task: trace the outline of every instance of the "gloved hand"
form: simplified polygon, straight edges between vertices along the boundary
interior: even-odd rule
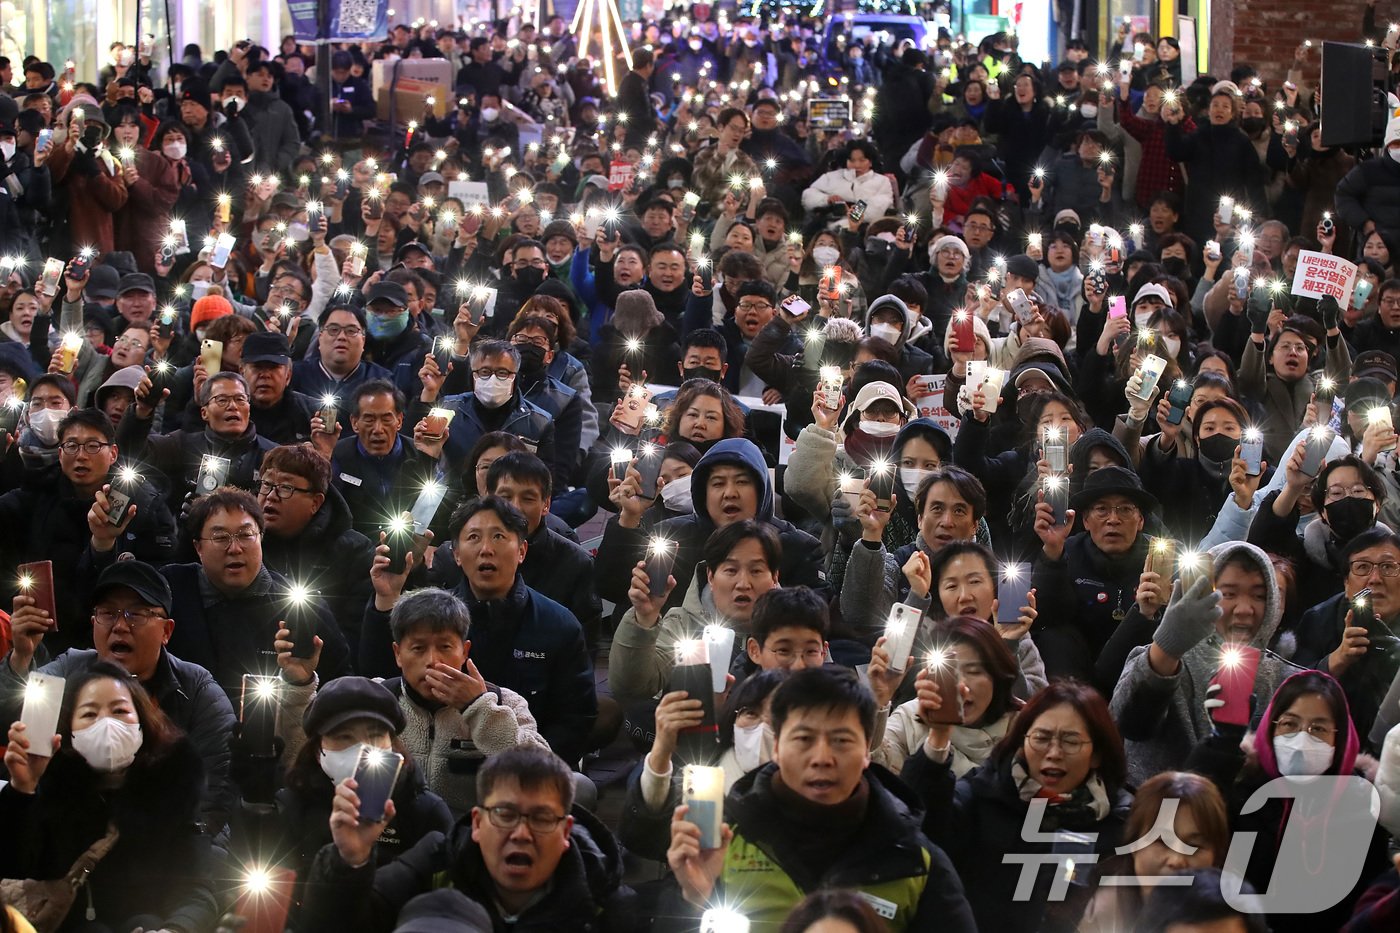
[[[1225,705],[1225,700],[1218,697],[1225,685],[1218,683],[1208,685],[1203,705],[1212,724],[1212,734],[1233,748],[1238,746],[1247,732],[1247,726],[1217,721],[1216,711]],[[1254,698],[1251,694],[1250,701],[1252,719],[1254,706]]]
[[[1154,635],[1154,642],[1169,656],[1180,659],[1192,648],[1209,636],[1223,613],[1219,606],[1220,596],[1205,575],[1200,575],[1194,582],[1189,590],[1183,594],[1180,579],[1174,584],[1171,600]]]
[[[848,499],[841,492],[838,485],[837,491],[833,497],[831,504],[831,517],[834,530],[840,539],[848,543],[854,543],[861,535],[861,526]]]
[[[1252,333],[1261,335],[1266,333],[1271,304],[1267,289],[1255,288],[1251,292],[1246,309],[1246,313],[1251,325]]]
[[[1325,329],[1330,330],[1339,326],[1340,308],[1335,297],[1330,295],[1326,295],[1318,300],[1318,308],[1322,316]]]
[[[1151,399],[1145,400],[1138,398],[1143,379],[1141,371],[1135,370],[1128,379],[1125,388],[1125,393],[1129,406],[1129,418],[1137,423],[1145,421],[1151,408]]]

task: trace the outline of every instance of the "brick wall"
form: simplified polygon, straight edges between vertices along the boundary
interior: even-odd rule
[[[1365,4],[1363,0],[1216,0],[1213,6],[1218,15],[1225,4],[1232,6],[1233,42],[1219,20],[1213,24],[1214,43],[1231,48],[1233,58],[1222,67],[1220,54],[1212,55],[1212,66],[1217,75],[1224,77],[1233,64],[1246,63],[1253,65],[1271,85],[1282,81],[1298,45],[1305,39],[1312,40],[1316,49],[1323,40],[1359,43],[1363,40],[1361,27]],[[1388,16],[1400,21],[1400,4],[1392,0],[1381,0],[1377,9],[1377,20],[1383,30]],[[1315,82],[1321,60],[1315,50],[1309,58],[1308,81]]]

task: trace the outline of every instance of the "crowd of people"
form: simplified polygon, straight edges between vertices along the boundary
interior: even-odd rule
[[[1323,145],[1314,44],[1298,37],[1296,57],[1183,81],[1182,44],[1123,28],[1099,50],[1072,39],[1057,61],[1022,61],[1016,37],[825,30],[811,12],[743,7],[637,24],[627,49],[581,44],[562,17],[451,27],[395,24],[385,40],[321,50],[287,39],[153,62],[150,44],[114,44],[99,74],[34,57],[0,61],[0,519],[0,657],[0,931],[633,931],[1381,931],[1400,927],[1400,470],[1395,419],[1400,339],[1400,115],[1366,148]],[[410,114],[380,78],[409,59],[446,59],[449,83]],[[1393,52],[1400,30],[1377,27],[1374,1],[1357,36]]]

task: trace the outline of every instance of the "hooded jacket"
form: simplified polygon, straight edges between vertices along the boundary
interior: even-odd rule
[[[893,295],[884,295],[870,303],[866,310],[863,322],[864,332],[870,335],[870,327],[874,313],[882,309],[896,309],[902,316],[904,324],[899,335],[893,343],[899,354],[897,367],[906,383],[913,376],[948,371],[948,361],[939,348],[937,357],[908,343],[920,318],[914,315],[903,301]]]
[[[1175,675],[1161,676],[1151,669],[1147,655],[1155,620],[1146,620],[1146,641],[1132,651],[1113,692],[1110,707],[1122,733],[1128,761],[1130,783],[1137,785],[1161,771],[1183,769],[1195,745],[1210,735],[1213,727],[1204,705],[1208,685],[1220,667],[1220,646],[1214,638],[1200,642],[1185,654]],[[1217,546],[1210,551],[1215,574],[1229,560],[1243,558],[1259,570],[1266,586],[1265,617],[1249,644],[1262,650],[1268,647],[1282,615],[1282,599],[1269,558],[1261,549],[1241,541]],[[1300,669],[1267,652],[1260,660],[1254,691],[1256,711],[1264,709],[1283,679]]]
[[[623,528],[615,517],[608,522],[596,556],[596,577],[601,598],[628,605],[627,591],[634,566],[645,557],[648,538],[654,534],[678,543],[672,574],[677,581],[667,607],[678,605],[686,593],[705,543],[717,526],[706,508],[708,477],[717,466],[735,466],[747,469],[753,476],[759,493],[755,518],[772,526],[778,533],[782,545],[781,580],[784,586],[804,585],[825,591],[821,570],[823,555],[819,540],[773,514],[774,496],[766,463],[756,444],[744,438],[721,439],[700,460],[689,478],[697,512],[663,521],[651,527]]]
[[[413,896],[444,887],[455,887],[490,912],[494,930],[515,933],[614,933],[627,933],[641,928],[641,917],[632,908],[633,894],[622,882],[622,854],[614,837],[596,816],[575,805],[569,844],[540,899],[508,922],[495,900],[495,884],[488,872],[469,820],[462,820],[446,834],[433,832],[394,862],[376,870],[373,860],[358,869],[346,865],[332,843],[322,848],[313,864],[308,896],[302,914],[307,930],[353,930],[365,933],[390,933],[402,908]]]

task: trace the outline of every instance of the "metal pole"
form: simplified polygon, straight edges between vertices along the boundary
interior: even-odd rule
[[[332,81],[330,59],[330,47],[328,41],[330,26],[330,0],[318,0],[317,13],[316,68],[317,82],[321,87],[328,127],[323,128],[324,135],[329,139],[338,138],[335,132],[336,118],[331,101],[331,93]]]
[[[176,62],[173,49],[173,26],[170,14],[170,4],[169,0],[163,0],[164,4],[165,23],[166,27],[168,56],[167,65],[167,78],[170,66]]]

